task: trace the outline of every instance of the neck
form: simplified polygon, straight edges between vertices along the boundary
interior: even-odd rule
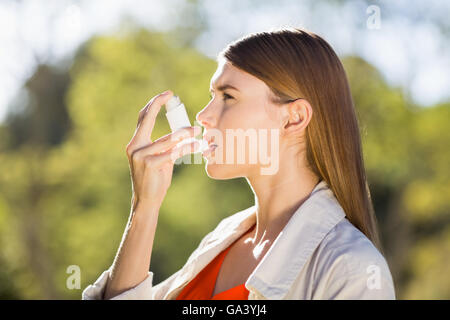
[[[292,157],[285,157],[291,161],[284,163],[280,163],[278,172],[274,175],[262,175],[246,178],[255,195],[256,215],[256,226],[252,240],[252,243],[256,245],[266,241],[273,242],[278,235],[301,204],[308,198],[312,191],[320,179],[307,168],[298,166],[295,162]]]

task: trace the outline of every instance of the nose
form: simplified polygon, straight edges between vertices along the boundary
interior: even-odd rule
[[[201,125],[207,129],[212,128],[216,125],[217,122],[215,118],[211,112],[210,108],[207,106],[199,112],[197,113],[196,117],[196,121],[201,124]]]

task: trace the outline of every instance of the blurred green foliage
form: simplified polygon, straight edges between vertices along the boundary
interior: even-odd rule
[[[133,135],[139,110],[155,95],[169,88],[178,95],[186,105],[191,120],[209,101],[209,81],[216,68],[216,63],[186,45],[177,45],[172,35],[139,30],[127,34],[93,37],[79,50],[68,73],[45,65],[38,69],[25,87],[30,97],[24,112],[10,116],[0,128],[0,162],[3,168],[0,178],[0,298],[41,299],[79,299],[83,288],[92,283],[113,261],[129,215],[131,194],[131,183],[125,147]],[[411,105],[399,89],[389,87],[376,69],[358,57],[344,58],[360,122],[365,160],[373,199],[380,224],[388,261],[393,272],[398,298],[450,298],[450,276],[445,273],[450,257],[449,197],[449,133],[447,126],[450,111],[449,104],[425,108]],[[172,184],[161,208],[151,262],[151,270],[155,273],[154,285],[178,270],[205,235],[222,219],[253,204],[253,194],[244,179],[218,181],[207,178],[203,164],[175,165]],[[81,269],[81,290],[69,290],[66,286],[68,265],[78,265]],[[151,138],[156,139],[170,131],[162,109]],[[48,143],[36,140],[36,136],[47,137]],[[60,97],[53,99],[39,99],[45,96]]]
[[[385,249],[397,289],[398,299],[450,299],[450,276],[446,271],[450,257],[450,184],[450,169],[448,164],[450,157],[450,133],[448,129],[448,119],[450,119],[450,103],[427,107],[422,107],[411,104],[400,89],[389,87],[376,69],[356,57],[344,59],[360,123],[365,163],[373,201],[380,226]]]

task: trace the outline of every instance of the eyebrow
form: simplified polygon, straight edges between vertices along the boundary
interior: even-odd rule
[[[227,89],[233,89],[237,91],[238,91],[240,90],[230,84],[222,84],[224,85],[220,85],[217,89],[218,91],[222,91],[222,92]],[[210,92],[214,90],[211,87],[209,90]]]

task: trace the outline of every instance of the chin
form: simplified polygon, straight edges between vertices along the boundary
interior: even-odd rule
[[[209,178],[220,180],[224,180],[232,178],[232,177],[229,172],[225,169],[225,165],[221,164],[211,163],[211,160],[206,160],[205,170]]]
[[[226,180],[241,177],[245,176],[244,175],[236,170],[236,166],[230,165],[221,164],[213,163],[208,159],[205,166],[205,170],[208,176],[209,177],[213,179],[220,180]]]

